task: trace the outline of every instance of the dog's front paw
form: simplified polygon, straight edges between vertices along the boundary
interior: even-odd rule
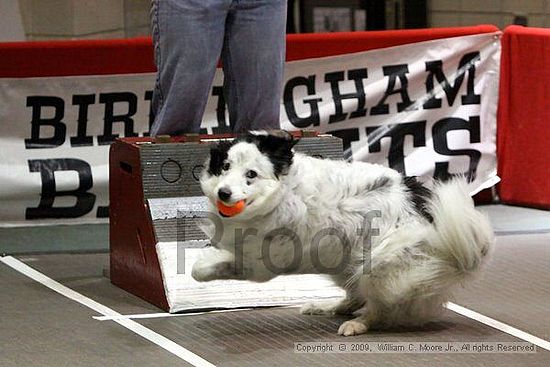
[[[214,275],[213,270],[211,267],[199,263],[195,263],[193,266],[191,275],[194,280],[201,282],[209,281],[214,279]]]
[[[344,336],[350,336],[363,334],[367,332],[368,328],[367,324],[364,322],[357,319],[352,319],[354,320],[349,320],[345,322],[340,326],[338,330],[338,334]]]
[[[218,279],[235,279],[235,273],[231,263],[227,262],[214,263],[214,264],[198,260],[193,266],[191,275],[196,281],[203,282],[210,281]]]
[[[319,315],[330,316],[335,315],[336,311],[334,302],[310,302],[303,305],[300,310],[300,313],[306,315]]]
[[[323,315],[327,316],[352,314],[359,306],[348,299],[342,299],[307,303],[303,305],[300,311],[302,314],[311,315]]]

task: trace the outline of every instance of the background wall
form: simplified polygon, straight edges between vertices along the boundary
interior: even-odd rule
[[[22,16],[26,38],[30,40],[75,39],[91,39],[120,38],[147,35],[149,31],[149,8],[150,0],[7,0],[18,2]]]
[[[0,24],[13,24],[13,9],[19,7],[24,35],[19,37],[29,40],[116,38],[140,36],[149,34],[149,14],[150,0],[0,0]],[[428,24],[432,27],[462,26],[480,24],[493,24],[501,28],[513,23],[516,16],[525,16],[529,26],[540,27],[550,27],[550,0],[428,0]],[[404,2],[408,0],[363,0],[364,4],[377,2],[384,3],[390,8],[396,2]],[[0,29],[0,41],[13,40],[13,31]],[[343,3],[336,0],[330,6],[337,6]],[[307,0],[313,4],[315,0]],[[295,12],[297,7],[291,6]]]
[[[496,25],[501,29],[513,23],[515,16],[523,16],[527,17],[528,25],[534,27],[550,27],[550,0],[430,0],[429,5],[429,20],[432,27],[462,26],[486,23]]]
[[[25,35],[22,23],[21,15],[19,7],[17,1],[9,0],[0,0],[0,35],[3,41],[18,41],[25,40]]]

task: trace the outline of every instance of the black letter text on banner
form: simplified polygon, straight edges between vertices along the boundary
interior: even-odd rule
[[[406,74],[409,72],[408,65],[404,64],[402,65],[392,65],[383,67],[383,72],[385,76],[388,76],[388,85],[384,95],[377,105],[371,108],[370,115],[381,115],[390,113],[389,105],[385,103],[388,97],[394,94],[399,94],[402,101],[397,103],[397,112],[401,112],[414,103],[410,98],[408,92],[408,80]],[[398,78],[400,82],[400,88],[396,89],[396,84]]]
[[[77,159],[47,159],[43,160],[29,160],[28,163],[30,172],[41,172],[42,188],[38,207],[26,209],[26,219],[65,218],[74,218],[82,216],[88,213],[93,209],[96,198],[94,194],[86,192],[92,188],[93,184],[91,167],[87,162]],[[77,190],[57,191],[56,187],[55,174],[56,171],[72,171],[78,172],[79,184]],[[76,205],[69,207],[53,207],[55,197],[72,196],[76,198]]]
[[[347,73],[348,80],[353,80],[355,86],[356,92],[342,94],[339,87],[339,83],[344,80],[344,71],[328,73],[325,76],[325,82],[329,82],[333,96],[335,107],[335,113],[329,116],[329,123],[344,121],[348,118],[348,114],[343,112],[342,100],[347,99],[357,99],[358,102],[356,110],[349,115],[349,119],[365,116],[367,112],[365,107],[366,101],[365,92],[363,84],[363,80],[368,78],[368,72],[366,68],[349,70]]]
[[[289,80],[286,84],[284,90],[283,97],[285,109],[290,122],[297,128],[305,128],[311,125],[318,126],[320,122],[318,103],[323,99],[319,98],[304,99],[303,103],[309,104],[311,111],[309,117],[300,117],[297,113],[295,103],[298,99],[294,99],[294,89],[299,86],[306,86],[308,95],[315,95],[315,75],[311,75],[308,77],[296,77]]]
[[[119,93],[101,93],[98,101],[105,104],[104,127],[104,135],[98,137],[98,141],[99,145],[107,145],[113,142],[118,136],[118,134],[113,134],[113,123],[118,122],[122,122],[124,125],[124,137],[134,137],[139,135],[134,132],[134,121],[132,118],[135,114],[137,110],[137,97],[134,93],[128,92],[121,92]],[[114,107],[115,103],[126,103],[127,107],[127,113],[118,115],[114,115]]]
[[[368,142],[369,148],[369,152],[381,152],[381,138],[391,138],[388,156],[388,163],[390,167],[402,173],[406,173],[404,159],[404,140],[407,135],[413,136],[413,147],[424,147],[426,144],[425,137],[426,121],[418,121],[396,124],[391,124],[366,128]]]
[[[64,143],[66,134],[66,126],[62,121],[64,114],[65,106],[62,98],[50,96],[29,96],[27,99],[27,107],[32,107],[31,134],[31,139],[25,139],[25,145],[26,149],[54,148],[60,146]],[[48,127],[53,128],[53,134],[48,138],[41,137],[41,131],[42,127]],[[42,116],[44,108],[53,108],[53,117],[46,118]]]
[[[426,62],[426,69],[429,73],[426,80],[426,88],[428,94],[433,94],[434,90],[434,77],[442,87],[446,95],[449,106],[452,106],[464,79],[466,73],[468,73],[467,86],[467,93],[461,99],[463,105],[480,104],[480,95],[476,94],[474,90],[476,68],[475,63],[480,60],[480,52],[473,52],[463,56],[460,61],[453,85],[451,85],[443,72],[443,62],[440,60]],[[433,96],[425,102],[423,107],[426,109],[442,108],[442,100]]]
[[[468,121],[460,118],[445,118],[440,120],[435,123],[432,129],[432,133],[434,144],[434,150],[440,154],[450,156],[467,155],[470,159],[468,171],[459,173],[465,175],[471,181],[475,180],[478,165],[481,158],[481,152],[474,149],[457,149],[453,150],[448,148],[448,139],[447,132],[455,130],[465,130],[469,132],[470,136],[470,143],[478,143],[481,141],[480,130],[480,120],[479,116],[471,116]],[[436,162],[434,176],[436,178],[445,180],[452,176],[449,172],[449,162]]]

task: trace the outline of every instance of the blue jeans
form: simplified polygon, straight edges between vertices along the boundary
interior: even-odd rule
[[[155,88],[153,93],[152,110],[155,117],[150,135],[190,133],[199,132],[206,103],[209,96],[216,67],[221,53],[224,76],[224,96],[228,106],[230,125],[235,133],[255,129],[279,129],[279,116],[285,54],[287,0],[153,0],[151,10],[153,44],[155,48],[155,61],[158,70]]]

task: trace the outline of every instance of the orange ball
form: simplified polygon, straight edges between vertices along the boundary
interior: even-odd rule
[[[240,200],[233,205],[231,206],[226,205],[220,201],[217,201],[217,207],[220,213],[221,213],[225,216],[230,217],[234,216],[240,213],[244,210],[245,206],[245,202],[244,200]]]

